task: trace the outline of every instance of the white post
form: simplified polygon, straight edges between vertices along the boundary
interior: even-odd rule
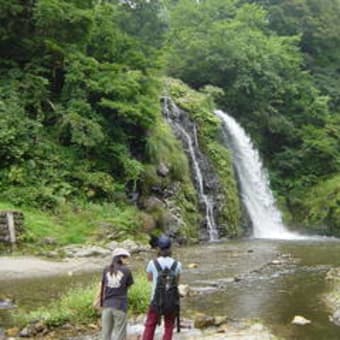
[[[16,243],[16,237],[15,230],[14,217],[12,212],[7,212],[6,215],[7,219],[7,223],[9,232],[10,240],[11,243],[14,244]]]

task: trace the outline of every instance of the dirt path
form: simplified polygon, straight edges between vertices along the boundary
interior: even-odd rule
[[[46,276],[76,273],[96,270],[97,269],[101,269],[109,261],[110,257],[100,258],[95,257],[87,258],[69,258],[64,260],[56,261],[44,259],[32,256],[6,256],[4,257],[0,257],[0,280],[16,279],[32,277],[41,277]]]

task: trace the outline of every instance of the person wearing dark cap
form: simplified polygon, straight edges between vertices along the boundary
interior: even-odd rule
[[[156,288],[158,289],[159,282],[158,277],[163,270],[170,270],[176,275],[176,284],[178,284],[182,267],[181,263],[172,257],[171,244],[171,239],[165,235],[161,235],[158,239],[157,243],[158,253],[157,259],[149,261],[146,270],[148,280],[152,282],[152,288],[151,301],[147,315],[142,340],[153,340],[156,327],[159,322],[162,315],[164,316],[164,329],[163,340],[171,340],[175,323],[176,313],[170,312],[166,312],[161,315],[157,308],[155,300],[157,295]]]
[[[102,308],[102,328],[103,340],[126,340],[127,336],[127,310],[128,304],[127,293],[128,289],[133,283],[133,278],[131,272],[127,266],[128,261],[130,254],[126,249],[120,248],[116,248],[113,252],[111,265],[105,268],[103,272],[101,286],[101,297],[100,305]]]

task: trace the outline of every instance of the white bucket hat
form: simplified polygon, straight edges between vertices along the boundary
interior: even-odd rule
[[[126,249],[122,248],[115,248],[112,253],[113,258],[114,257],[119,256],[125,256],[129,257],[131,256],[129,252]]]

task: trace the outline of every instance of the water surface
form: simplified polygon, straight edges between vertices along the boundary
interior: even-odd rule
[[[183,264],[182,282],[201,289],[212,288],[211,292],[183,299],[182,308],[182,315],[192,318],[194,311],[214,315],[227,315],[232,318],[239,319],[258,318],[271,328],[274,334],[286,339],[331,340],[340,339],[340,328],[329,321],[330,313],[321,299],[328,289],[324,278],[326,273],[331,267],[340,266],[340,242],[332,241],[295,241],[244,240],[208,244],[199,246],[176,249],[175,254]],[[74,276],[64,276],[8,281],[0,281],[0,294],[13,296],[19,306],[29,309],[38,307],[56,299],[66,290],[77,285],[85,285],[89,282],[100,277],[100,271],[93,273]],[[303,326],[292,325],[291,321],[295,315],[302,315],[313,323]],[[8,327],[11,323],[7,311],[0,311],[1,324]],[[148,258],[134,262],[133,268],[144,267]],[[188,269],[189,263],[196,263],[198,268]],[[279,263],[271,264],[272,260],[279,260]],[[231,282],[236,276],[240,281]],[[221,287],[216,289],[216,284]]]

